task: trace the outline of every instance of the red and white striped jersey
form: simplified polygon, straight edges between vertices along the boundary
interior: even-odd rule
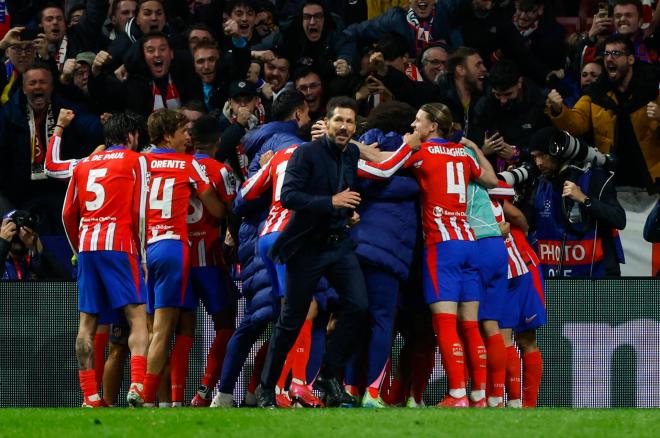
[[[220,234],[221,221],[210,214],[197,197],[191,197],[187,216],[188,236],[191,246],[191,267],[219,266],[224,264],[222,253],[222,240]],[[230,168],[205,154],[195,154],[195,158],[204,170],[221,202],[230,204],[236,196],[234,179]]]
[[[529,272],[524,259],[519,249],[518,244],[512,232],[505,238],[505,244],[508,254],[508,278],[510,279],[518,277]],[[503,204],[505,200],[511,200],[515,196],[515,192],[513,188],[502,181],[499,181],[497,186],[488,191],[491,197],[491,205],[496,219],[499,224],[506,222],[506,219],[504,215]],[[514,226],[510,225],[512,231]]]
[[[57,135],[53,135],[50,139],[45,159],[45,174],[49,177],[57,179],[67,179],[72,176],[73,170],[80,160],[76,159],[60,160],[61,152],[61,137]]]
[[[263,236],[273,232],[282,231],[290,218],[290,211],[282,206],[280,199],[282,187],[288,162],[298,145],[293,145],[277,152],[271,158],[260,170],[242,184],[241,195],[247,201],[255,199],[268,190],[272,188],[272,197],[270,210],[260,235]]]
[[[463,145],[436,138],[422,144],[421,148],[411,156],[406,165],[415,175],[420,185],[421,191],[423,231],[426,245],[453,240],[476,240],[474,232],[469,224],[466,212],[467,210],[468,182],[473,178],[478,178],[481,174],[481,168],[476,160],[467,154]]]
[[[358,166],[357,173],[358,177],[370,179],[386,179],[392,176],[402,167],[406,164],[409,158],[413,155],[413,151],[411,147],[405,143],[404,143],[385,160],[379,163],[372,162],[361,159],[358,162]]]
[[[204,170],[193,156],[175,152],[170,149],[154,149],[149,153],[145,155],[148,165],[150,181],[149,186],[149,197],[147,211],[147,244],[166,239],[181,240],[186,241],[188,237],[188,230],[186,221],[190,199],[194,194],[212,189],[210,182]]]
[[[82,159],[76,165],[70,180],[63,208],[63,220],[65,231],[74,252],[110,250],[144,255],[145,213],[147,189],[147,160],[137,152],[117,146],[113,146],[103,151]]]

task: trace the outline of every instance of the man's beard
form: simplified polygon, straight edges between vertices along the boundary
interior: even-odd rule
[[[296,134],[299,138],[307,141],[311,140],[311,129],[313,125],[312,121],[310,120],[309,122],[297,128]]]

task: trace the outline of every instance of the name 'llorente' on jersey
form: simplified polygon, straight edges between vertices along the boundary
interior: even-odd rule
[[[147,213],[147,243],[151,244],[164,239],[181,240],[187,243],[188,235],[187,218],[190,198],[196,193],[200,193],[211,188],[211,184],[203,168],[193,156],[175,152],[169,149],[154,149],[149,153],[145,155],[149,171],[149,195]]]

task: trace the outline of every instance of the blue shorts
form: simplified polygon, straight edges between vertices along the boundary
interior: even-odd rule
[[[118,309],[130,304],[144,304],[146,299],[145,288],[137,256],[118,251],[85,251],[78,254],[78,279],[79,311],[94,314],[102,314],[107,313],[113,309]]]
[[[509,280],[508,301],[507,309],[504,313],[499,326],[506,328],[511,328],[515,332],[521,332],[530,330],[534,330],[547,323],[547,316],[542,296],[537,290],[534,280],[532,271],[521,276]]]
[[[267,270],[271,282],[273,295],[278,299],[285,297],[286,287],[286,283],[285,279],[286,275],[286,264],[276,263],[268,256],[269,249],[270,250],[279,236],[281,232],[273,232],[259,237],[257,248],[257,253],[261,258]]]
[[[502,237],[491,237],[481,239],[477,241],[478,252],[480,256],[478,259],[478,267],[482,285],[478,317],[479,321],[488,320],[492,320],[499,321],[505,309],[507,303],[508,277],[508,253],[504,241]]]
[[[119,322],[122,316],[121,312],[113,309],[109,309],[99,313],[98,319],[97,321],[98,325],[114,324]]]
[[[221,271],[220,267],[212,266],[191,268],[189,280],[194,298],[201,301],[209,315],[214,315],[221,311],[231,307],[233,302],[236,298],[231,284],[231,280]]]
[[[147,250],[148,284],[150,299],[149,307],[156,309],[170,307],[189,309],[196,309],[196,302],[188,282],[190,267],[189,249],[187,244],[179,240],[167,239],[148,245]]]
[[[424,250],[423,279],[422,279],[425,298],[427,304],[443,301],[458,302],[480,301],[481,281],[476,260],[478,255],[476,242],[452,240],[430,245],[425,245]]]

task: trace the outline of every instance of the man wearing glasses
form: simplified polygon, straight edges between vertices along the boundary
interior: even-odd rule
[[[20,37],[25,36],[24,27],[15,27],[8,32],[0,42],[0,52],[5,54],[5,58],[3,64],[4,68],[0,69],[0,103],[3,105],[8,101],[16,90],[20,89],[21,77],[29,65],[35,61],[37,51],[33,41]]]
[[[638,61],[634,54],[635,49],[632,41],[624,35],[612,35],[606,40],[602,54],[605,74],[603,79],[592,84],[571,110],[563,102],[562,97],[555,89],[549,93],[546,104],[548,113],[554,125],[558,128],[576,136],[592,134],[595,146],[603,153],[612,153],[616,158],[615,181],[618,186],[627,186],[649,188],[660,175],[660,116],[658,90],[659,75],[651,65]]]
[[[309,107],[310,119],[313,121],[319,120],[325,116],[324,93],[324,89],[322,80],[319,74],[315,71],[307,67],[301,67],[294,74],[294,82],[296,90],[302,93]]]

